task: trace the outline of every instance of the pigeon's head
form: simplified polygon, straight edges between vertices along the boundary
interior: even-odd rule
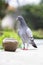
[[[26,23],[23,17],[22,16],[18,16],[16,20],[17,21],[19,21],[21,26],[24,27],[26,27]]]
[[[18,16],[17,19],[17,21],[23,21],[23,17],[22,16]]]

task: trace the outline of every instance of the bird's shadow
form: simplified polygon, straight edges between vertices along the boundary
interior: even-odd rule
[[[31,50],[38,50],[36,49],[28,49]]]
[[[16,54],[17,52],[26,51],[34,51],[35,50],[36,52],[37,48],[34,49],[33,47],[31,50],[31,48],[27,50],[23,50],[21,49],[17,51],[16,50]]]

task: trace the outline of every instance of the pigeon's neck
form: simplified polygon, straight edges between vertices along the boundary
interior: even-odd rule
[[[23,20],[20,21],[21,26],[25,28],[26,26],[27,28],[27,25],[25,21]]]

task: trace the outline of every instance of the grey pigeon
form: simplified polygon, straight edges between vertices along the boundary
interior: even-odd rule
[[[16,20],[17,22],[16,21],[17,26],[16,24],[17,29],[16,27],[17,31],[17,33],[18,33],[22,40],[24,45],[24,50],[25,48],[25,43],[27,43],[27,49],[29,44],[30,44],[34,47],[37,48],[36,44],[35,44],[34,40],[31,29],[28,27],[23,17],[22,16],[18,16]]]

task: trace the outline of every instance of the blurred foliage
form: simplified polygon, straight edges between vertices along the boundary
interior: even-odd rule
[[[25,5],[27,6],[23,6],[21,9],[23,13],[22,14],[24,17],[29,27],[33,29],[37,29],[42,28],[43,30],[43,5]]]
[[[5,15],[5,11],[6,7],[5,4],[5,0],[0,0],[0,18],[1,18]]]
[[[33,37],[36,39],[43,39],[43,30],[41,29],[37,30],[33,30]]]

